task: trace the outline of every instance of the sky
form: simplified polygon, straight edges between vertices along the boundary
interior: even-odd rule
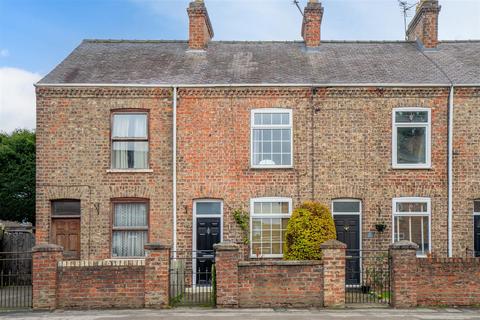
[[[147,39],[186,40],[188,36],[188,19],[186,11],[189,0],[0,0],[0,131],[10,132],[17,128],[35,129],[35,96],[33,84],[43,77],[65,58],[83,39]],[[291,0],[205,0],[215,35],[213,40],[301,40],[300,32],[302,16]],[[322,39],[331,40],[402,40],[404,36],[403,16],[396,0],[322,0],[325,9],[322,24]],[[442,7],[439,20],[439,39],[446,40],[480,39],[480,0],[439,0]],[[307,0],[300,0],[300,6],[304,8]]]

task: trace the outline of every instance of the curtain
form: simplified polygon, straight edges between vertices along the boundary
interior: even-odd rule
[[[144,248],[144,244],[146,243],[147,235],[147,231],[113,231],[113,237],[112,250],[113,256],[122,257],[128,257],[143,256],[145,255]]]
[[[146,114],[114,114],[112,136],[122,138],[147,138],[147,118]]]
[[[114,227],[136,227],[143,226],[147,227],[147,209],[145,203],[115,203],[114,222]]]
[[[113,144],[112,160],[112,164],[113,168],[118,169],[124,169],[128,168],[143,169],[148,168],[148,142],[140,141],[135,142],[115,141]]]
[[[144,247],[147,237],[147,230],[133,231],[114,230],[113,235],[112,251],[114,256],[144,256]],[[148,227],[147,218],[147,205],[144,203],[117,203],[114,208],[114,220],[113,227]]]

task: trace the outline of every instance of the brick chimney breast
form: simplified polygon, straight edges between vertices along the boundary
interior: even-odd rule
[[[438,43],[438,18],[441,7],[439,4],[438,0],[421,0],[417,6],[415,15],[409,25],[407,31],[407,39],[410,41],[419,41],[423,47],[427,49],[433,49],[437,47]]]
[[[195,0],[190,3],[187,11],[189,18],[189,49],[196,50],[202,50],[206,49],[209,41],[213,38],[214,34],[212,26],[209,17],[205,4],[203,0]]]
[[[321,40],[321,23],[324,9],[321,3],[316,0],[309,0],[304,10],[304,14],[302,26],[302,36],[304,40],[306,47],[319,47]]]

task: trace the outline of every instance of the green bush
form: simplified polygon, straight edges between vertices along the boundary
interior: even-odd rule
[[[328,207],[316,202],[305,202],[293,211],[292,215],[288,223],[286,232],[284,260],[320,260],[322,256],[320,245],[324,242],[331,239],[336,239],[336,231],[333,218]]]

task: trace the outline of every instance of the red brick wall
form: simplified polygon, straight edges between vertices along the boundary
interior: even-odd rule
[[[362,200],[362,224],[363,248],[386,249],[391,242],[392,198],[403,196],[431,197],[432,203],[432,249],[437,255],[445,256],[447,251],[447,118],[448,90],[437,88],[324,88],[317,91],[312,100],[310,88],[221,88],[179,89],[178,114],[177,188],[178,250],[190,249],[192,244],[192,208],[194,198],[215,198],[224,200],[224,240],[242,243],[243,234],[231,215],[232,209],[241,207],[248,211],[251,197],[292,197],[294,206],[303,201],[313,199],[328,204],[335,198],[356,198]],[[82,259],[110,259],[111,213],[111,197],[141,197],[150,199],[150,218],[149,241],[159,241],[166,244],[172,244],[171,142],[172,122],[171,93],[168,89],[150,88],[38,88],[37,93],[37,229],[38,243],[48,242],[50,230],[50,200],[62,198],[80,199],[82,203],[81,242]],[[251,169],[250,164],[250,111],[254,108],[293,108],[293,142],[294,167],[290,169]],[[117,108],[144,108],[150,110],[150,173],[112,173],[107,171],[110,166],[110,111]],[[391,168],[391,116],[393,108],[406,106],[427,107],[432,109],[432,169],[396,170]],[[465,247],[472,244],[470,200],[464,200],[463,194],[480,196],[476,186],[474,152],[477,141],[469,134],[472,122],[466,118],[478,105],[478,98],[464,103],[469,108],[457,110],[459,124],[466,124],[465,130],[455,136],[455,145],[462,148],[460,156],[462,168],[457,171],[455,184],[459,186],[457,200],[464,205],[455,215],[454,238],[460,240],[455,252],[465,252]],[[384,233],[367,238],[368,231],[374,232],[377,222],[384,222],[388,225]]]
[[[172,101],[170,89],[154,88],[37,88],[37,106],[36,209],[36,243],[50,243],[51,221],[51,201],[57,199],[81,199],[81,260],[92,260],[111,258],[112,208],[111,198],[133,197],[149,199],[149,228],[148,241],[171,244],[172,234],[172,137]],[[151,172],[122,173],[118,172],[109,172],[111,148],[110,138],[111,112],[118,109],[138,109],[149,110],[149,161]]]
[[[239,290],[239,306],[247,308],[262,307],[318,307],[323,306],[323,269],[322,262],[298,261],[270,261],[248,261],[240,262],[238,266]]]
[[[417,295],[417,302],[419,306],[476,306],[480,305],[480,258],[432,258],[430,259],[417,259],[417,273],[415,279],[415,284]]]
[[[140,308],[144,306],[145,273],[145,268],[139,260],[135,265],[132,261],[125,261],[123,266],[120,261],[103,262],[101,261],[76,261],[72,262],[63,262],[63,265],[58,268],[57,308]]]

